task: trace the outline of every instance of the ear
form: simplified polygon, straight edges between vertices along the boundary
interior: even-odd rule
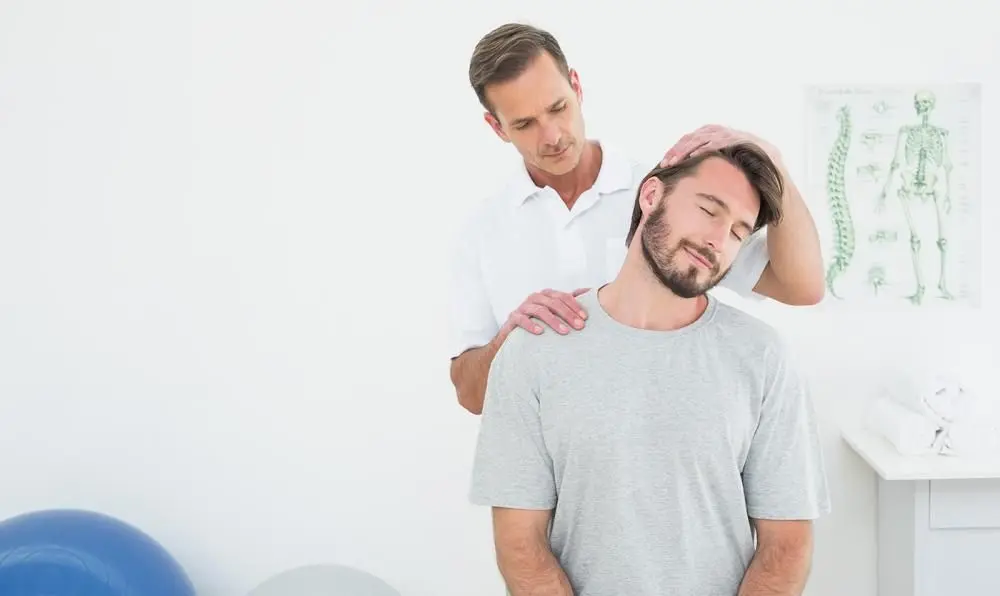
[[[655,209],[662,198],[663,184],[659,179],[654,176],[646,180],[642,185],[639,192],[639,206],[644,215],[647,215]]]
[[[484,114],[484,119],[498,137],[505,142],[510,142],[509,138],[504,131],[503,127],[499,121],[494,115],[487,111]]]
[[[580,81],[578,72],[574,69],[571,68],[569,71],[569,78],[570,84],[578,100],[578,102],[582,104],[583,98],[583,94],[582,87]]]

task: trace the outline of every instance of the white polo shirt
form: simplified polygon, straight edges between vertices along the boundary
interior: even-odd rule
[[[554,189],[536,187],[523,166],[502,190],[482,203],[461,231],[454,254],[450,293],[450,356],[455,357],[468,349],[485,345],[495,336],[510,314],[532,293],[548,288],[568,292],[581,288],[593,288],[612,280],[622,266],[627,249],[625,245],[639,183],[654,165],[642,166],[602,141],[603,156],[601,169],[593,186],[582,194],[571,209],[567,208]],[[759,231],[745,241],[730,271],[719,285],[749,298],[768,261],[765,235]]]

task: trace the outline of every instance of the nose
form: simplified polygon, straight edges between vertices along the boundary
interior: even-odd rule
[[[561,132],[557,124],[551,121],[547,121],[543,124],[542,131],[542,142],[546,145],[557,147],[561,139]]]
[[[723,248],[729,233],[729,226],[723,222],[719,222],[718,224],[713,226],[705,238],[706,245],[714,251],[719,253]]]

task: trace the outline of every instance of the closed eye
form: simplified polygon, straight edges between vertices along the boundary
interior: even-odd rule
[[[731,234],[738,242],[742,242],[744,238],[734,231],[732,231]],[[715,216],[715,214],[707,209],[703,207],[699,207],[703,212],[710,216]]]

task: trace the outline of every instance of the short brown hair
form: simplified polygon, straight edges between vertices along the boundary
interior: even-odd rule
[[[756,192],[760,201],[759,213],[753,229],[755,232],[764,226],[778,223],[782,217],[782,200],[784,184],[780,171],[764,150],[752,143],[739,143],[715,150],[706,152],[667,167],[657,166],[647,174],[639,184],[629,232],[626,238],[626,247],[630,244],[642,217],[642,211],[639,203],[643,184],[652,177],[658,178],[664,184],[664,196],[668,195],[681,179],[694,175],[701,163],[710,158],[722,158],[742,171]]]
[[[483,107],[493,114],[493,109],[486,97],[487,86],[513,80],[523,73],[532,62],[543,53],[547,53],[553,58],[561,72],[568,78],[569,70],[566,58],[558,42],[551,33],[530,25],[519,23],[507,23],[496,28],[485,35],[476,45],[470,61],[469,72],[469,81]]]

